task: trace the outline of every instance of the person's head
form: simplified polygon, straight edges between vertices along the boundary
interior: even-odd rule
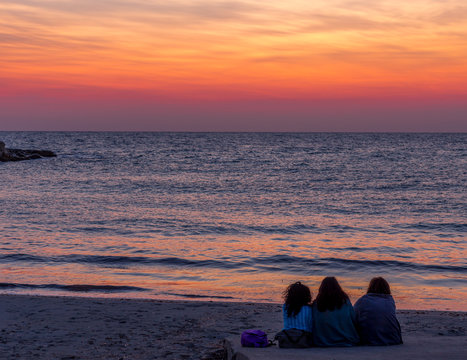
[[[296,316],[300,311],[303,306],[309,304],[311,301],[311,293],[309,288],[305,285],[300,282],[295,282],[287,287],[283,294],[288,316]]]
[[[391,293],[389,284],[384,278],[380,277],[376,277],[372,279],[371,280],[368,287],[367,293],[386,294],[390,295]]]
[[[336,278],[334,277],[327,277],[322,280],[317,297],[316,296],[315,302],[319,311],[323,312],[327,310],[333,311],[332,310],[341,308],[346,302],[349,298],[347,294],[343,291]]]

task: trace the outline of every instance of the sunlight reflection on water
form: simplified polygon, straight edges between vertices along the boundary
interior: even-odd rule
[[[336,275],[354,300],[362,295],[371,277],[381,274],[390,281],[398,306],[403,308],[467,310],[466,300],[467,268],[465,207],[466,201],[465,134],[214,134],[124,133],[0,133],[2,140],[12,147],[47,147],[59,153],[58,158],[28,162],[0,164],[2,183],[0,190],[0,246],[1,292],[76,294],[84,296],[152,297],[171,299],[220,299],[228,301],[279,301],[283,288],[291,282],[301,280],[309,284],[315,293],[322,277]],[[138,287],[145,291],[117,288],[95,289],[87,292],[64,290],[63,286],[76,284]]]

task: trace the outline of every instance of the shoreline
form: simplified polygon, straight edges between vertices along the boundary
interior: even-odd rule
[[[238,298],[233,298],[226,296],[212,296],[192,294],[185,295],[181,294],[177,295],[171,294],[168,296],[151,295],[153,296],[143,296],[144,292],[98,292],[90,290],[72,291],[64,291],[62,290],[42,292],[34,291],[29,292],[25,291],[10,292],[4,290],[0,290],[0,296],[19,296],[42,297],[65,297],[89,299],[116,300],[156,301],[167,302],[196,302],[238,304],[257,304],[282,305],[282,302],[275,302],[270,300],[258,299],[250,299],[242,300]],[[407,308],[398,306],[401,301],[393,295],[396,303],[397,311],[419,311],[442,312],[467,313],[467,303],[459,305],[461,309],[424,307],[414,308]],[[357,296],[350,296],[351,303],[353,304],[366,292],[362,292]],[[80,286],[82,285],[69,285],[69,287]],[[105,287],[105,285],[98,285],[95,287]],[[84,285],[87,287],[90,285]]]
[[[233,304],[247,304],[270,305],[278,305],[282,306],[282,302],[275,302],[259,300],[248,300],[242,301],[237,299],[221,298],[223,297],[215,298],[216,297],[190,295],[174,298],[134,296],[123,296],[124,292],[119,294],[115,293],[104,294],[106,293],[98,293],[90,291],[85,291],[77,293],[68,292],[49,293],[20,293],[0,292],[0,299],[3,297],[16,296],[20,297],[57,298],[71,298],[91,300],[100,300],[104,301],[111,300],[146,301],[174,303],[219,303],[228,305]],[[440,309],[408,308],[401,308],[397,306],[397,298],[396,301],[397,312],[425,312],[454,313],[467,314],[467,308],[465,310]],[[350,298],[352,305],[359,299],[357,298],[354,299]]]
[[[223,359],[222,341],[226,338],[238,338],[243,330],[254,328],[263,329],[272,339],[282,326],[282,313],[281,304],[191,300],[167,300],[83,297],[10,294],[0,294],[0,350],[8,358],[77,359]],[[402,328],[403,337],[429,338],[442,346],[444,338],[467,348],[467,312],[435,310],[398,310],[397,314]]]

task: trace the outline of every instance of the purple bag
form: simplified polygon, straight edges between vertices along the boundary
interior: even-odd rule
[[[269,346],[268,338],[266,333],[260,330],[256,330],[252,329],[250,330],[245,330],[241,335],[241,345],[245,347],[265,347]]]

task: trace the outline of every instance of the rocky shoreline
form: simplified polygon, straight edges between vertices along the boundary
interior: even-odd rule
[[[58,156],[52,151],[46,150],[33,150],[11,149],[7,149],[4,142],[0,141],[0,162],[17,161],[21,161],[25,160],[38,159],[48,157],[54,157]]]

